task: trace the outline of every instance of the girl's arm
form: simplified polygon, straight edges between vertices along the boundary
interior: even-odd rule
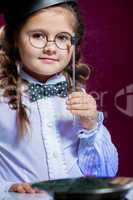
[[[80,141],[78,152],[78,163],[79,167],[83,174],[83,175],[106,176],[115,176],[117,172],[118,166],[118,156],[117,151],[113,143],[112,143],[110,135],[107,129],[104,127],[103,122],[103,115],[102,113],[97,111],[97,107],[95,99],[84,91],[80,91],[78,92],[74,92],[70,94],[66,103],[67,104],[67,108],[71,113],[79,118],[83,128],[83,130],[81,130],[79,135]]]
[[[80,142],[78,152],[78,163],[79,167],[83,174],[83,175],[87,176],[91,175],[92,176],[100,176],[104,177],[107,176],[111,177],[116,175],[118,168],[118,154],[116,149],[113,143],[112,143],[110,135],[108,131],[103,124],[103,116],[102,112],[98,112],[97,120],[97,124],[96,127],[90,130],[85,129],[81,130],[79,134]]]

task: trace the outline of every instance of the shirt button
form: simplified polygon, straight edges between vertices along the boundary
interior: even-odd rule
[[[54,152],[53,155],[54,158],[57,158],[58,157],[58,153],[56,152]]]
[[[47,125],[49,127],[53,127],[53,123],[52,122],[48,122]]]

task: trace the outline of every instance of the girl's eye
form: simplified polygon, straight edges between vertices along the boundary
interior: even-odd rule
[[[37,39],[44,39],[45,38],[43,34],[41,33],[34,33],[30,36],[32,36],[32,38]]]
[[[58,37],[57,37],[59,40],[66,41],[70,40],[70,37],[67,35],[58,35]]]

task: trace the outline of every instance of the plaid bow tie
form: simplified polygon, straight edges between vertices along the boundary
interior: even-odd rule
[[[36,83],[38,84],[32,83],[29,84],[29,89],[28,89],[30,97],[30,100],[33,102],[39,100],[37,99],[41,99],[45,97],[55,96],[66,97],[67,95],[67,93],[68,85],[66,81],[61,81],[63,82],[60,82],[56,84],[43,84],[43,85]]]

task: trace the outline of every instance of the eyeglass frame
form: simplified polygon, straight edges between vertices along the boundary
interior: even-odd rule
[[[76,45],[78,42],[78,38],[74,32],[72,36],[70,33],[66,32],[61,32],[56,34],[54,38],[54,40],[48,40],[48,38],[47,34],[43,33],[43,34],[46,38],[46,44],[42,47],[37,47],[32,44],[34,43],[32,43],[30,38],[31,34],[31,33],[35,33],[37,32],[30,32],[29,35],[29,41],[32,47],[33,46],[34,48],[41,49],[42,49],[46,47],[49,41],[50,42],[54,42],[57,47],[58,48],[62,50],[67,50],[67,48],[65,49],[60,48],[57,44],[56,42],[56,38],[60,33],[64,33],[70,36],[71,40],[70,38],[71,46],[74,45]]]

